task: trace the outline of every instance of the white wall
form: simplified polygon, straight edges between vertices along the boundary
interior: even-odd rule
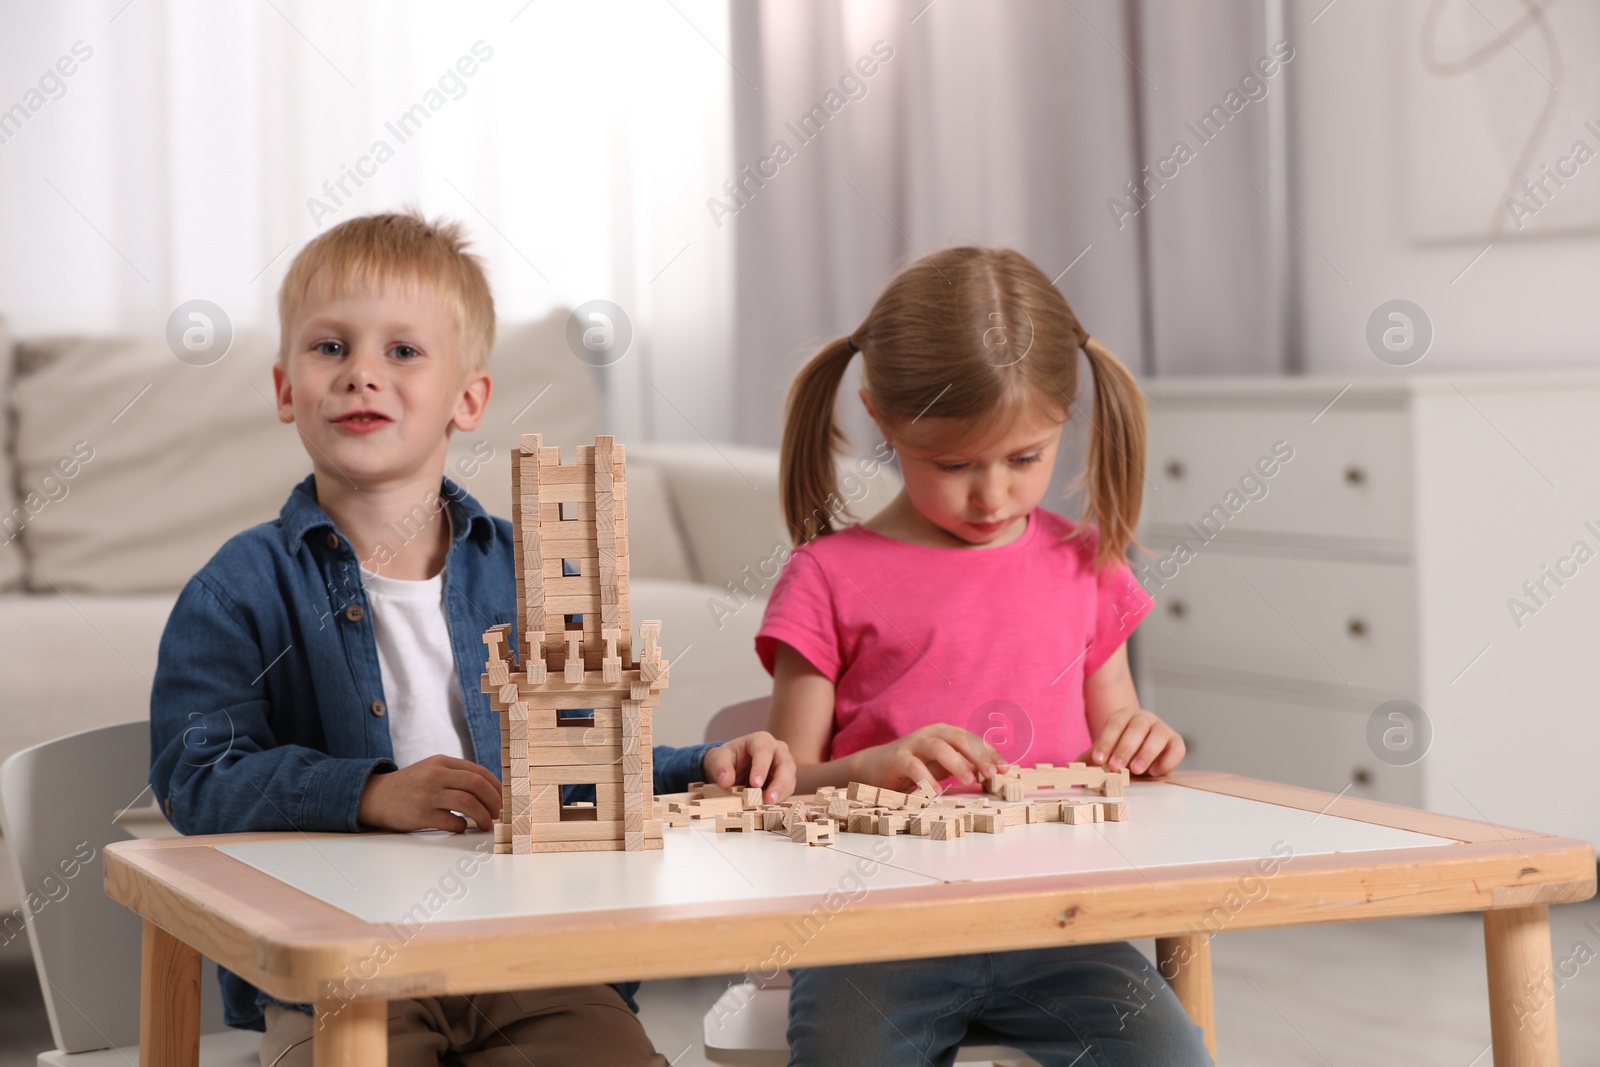
[[[1467,145],[1482,131],[1487,104],[1482,91],[1461,78],[1426,87],[1419,52],[1423,0],[1337,0],[1312,24],[1326,0],[1291,5],[1290,30],[1296,49],[1291,118],[1296,222],[1305,239],[1298,239],[1302,333],[1307,373],[1336,376],[1600,365],[1600,318],[1593,313],[1600,276],[1600,232],[1551,236],[1487,236],[1494,200],[1485,203],[1483,237],[1430,242],[1411,236],[1421,200],[1456,195],[1458,181],[1482,185],[1482,175],[1419,157],[1418,145],[1427,140],[1429,151],[1457,151],[1462,167],[1470,166]],[[1537,120],[1544,77],[1556,72],[1544,37],[1529,32],[1484,67],[1513,122],[1504,139],[1508,163],[1524,139],[1516,136],[1518,108],[1525,110],[1528,131]],[[1367,318],[1377,305],[1394,297],[1413,300],[1427,312],[1437,332],[1431,352],[1411,369],[1395,370],[1375,359],[1364,340]],[[1560,74],[1551,81],[1574,89],[1585,70],[1594,66],[1595,42],[1557,36]],[[1521,7],[1506,0],[1478,0],[1460,9],[1472,19],[1474,6],[1499,28],[1510,28]],[[1419,102],[1419,84],[1437,109],[1442,103],[1455,113],[1418,134],[1408,110]],[[1600,162],[1579,171],[1575,196],[1600,190]],[[1580,128],[1551,127],[1547,143],[1566,145],[1584,133]],[[1408,169],[1436,175],[1434,186],[1409,187]],[[1600,120],[1600,97],[1572,102]],[[1546,150],[1536,156],[1534,167],[1550,158]],[[1489,251],[1461,275],[1487,244]]]

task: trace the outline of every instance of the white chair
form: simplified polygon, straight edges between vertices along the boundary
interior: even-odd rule
[[[144,792],[149,768],[149,722],[141,720],[80,732],[15,753],[0,766],[0,824],[25,901],[32,897],[39,904],[25,924],[57,1049],[38,1054],[38,1067],[129,1067],[138,1063],[141,921],[136,914],[104,895],[102,857],[105,844],[134,837],[116,821]],[[201,1067],[258,1067],[260,1034],[225,1027],[214,967],[208,959],[202,965]]]
[[[729,987],[703,1018],[704,1057],[713,1063],[751,1067],[786,1067],[790,1057],[786,1039],[789,991],[785,975],[781,983],[758,986],[748,982]],[[722,708],[708,721],[705,741],[726,740],[766,727],[770,697],[762,696]],[[1036,1062],[1015,1050],[999,1046],[962,1044],[955,1063],[992,1063],[999,1067],[1038,1067]]]

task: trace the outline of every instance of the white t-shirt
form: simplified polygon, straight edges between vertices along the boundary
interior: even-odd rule
[[[444,571],[428,580],[403,580],[376,575],[362,567],[361,578],[370,604],[395,765],[402,768],[437,753],[472,760],[472,746],[465,718],[464,704],[453,658],[444,599]]]

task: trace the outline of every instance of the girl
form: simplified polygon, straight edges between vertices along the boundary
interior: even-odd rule
[[[783,505],[797,546],[775,587],[755,644],[774,681],[770,730],[792,748],[800,793],[855,780],[903,790],[949,778],[968,786],[1009,763],[1089,761],[1135,774],[1166,775],[1185,755],[1178,734],[1138,704],[1123,643],[1153,603],[1122,561],[1138,518],[1145,446],[1143,400],[1131,375],[1107,349],[1088,336],[1048,277],[1011,249],[954,248],[920,260],[893,278],[855,333],[824,346],[801,370],[791,389],[782,452]],[[1201,1033],[1141,953],[1123,943],[796,970],[788,1034],[793,1064],[949,1065],[963,1040],[982,1040],[1018,1047],[1044,1065],[1210,1065]],[[863,403],[899,462],[905,490],[865,524],[843,527],[836,512],[834,397],[847,366],[858,350],[864,359]],[[1086,354],[1095,393],[1086,477],[1088,521],[1078,524],[1042,508],[1065,421],[1076,405],[1079,350]]]

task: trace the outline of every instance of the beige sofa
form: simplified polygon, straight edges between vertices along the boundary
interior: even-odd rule
[[[294,430],[277,421],[270,376],[275,340],[241,335],[218,363],[197,367],[176,359],[161,338],[10,338],[0,321],[0,386],[9,400],[0,410],[0,515],[5,517],[0,559],[0,760],[27,745],[94,726],[146,716],[159,637],[172,603],[185,581],[236,531],[275,518],[288,492],[311,468]],[[663,619],[663,645],[673,661],[673,682],[655,722],[657,740],[674,745],[698,741],[716,709],[764,692],[769,682],[752,649],[774,553],[788,542],[778,503],[776,453],[732,446],[645,446],[617,429],[628,449],[633,617]],[[509,453],[520,433],[539,432],[568,452],[600,431],[599,374],[630,374],[626,361],[602,371],[580,362],[566,348],[564,311],[537,323],[503,330],[491,366],[495,389],[481,430],[454,438],[446,471],[496,515],[510,515]],[[897,492],[899,483],[885,470],[854,510],[867,515]],[[0,862],[0,913],[20,900],[7,861]]]

